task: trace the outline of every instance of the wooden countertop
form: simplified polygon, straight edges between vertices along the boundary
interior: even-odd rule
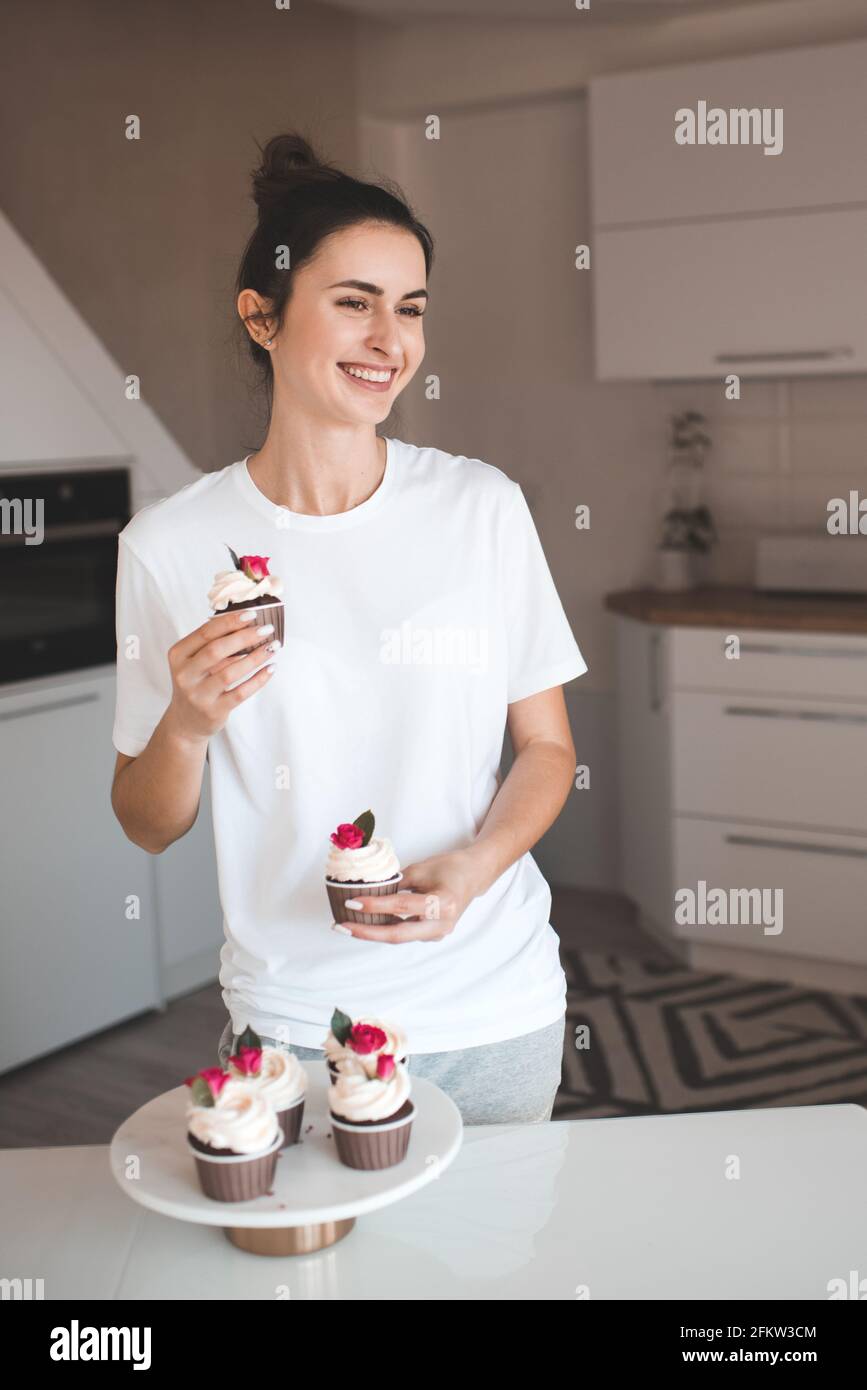
[[[605,596],[605,606],[609,611],[651,624],[681,626],[769,629],[860,634],[867,634],[867,597],[842,595],[761,594],[749,588],[714,586],[677,592],[649,589],[618,591]]]

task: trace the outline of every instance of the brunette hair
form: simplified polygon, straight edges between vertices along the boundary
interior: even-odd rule
[[[398,186],[385,180],[381,185],[360,180],[319,159],[308,140],[296,132],[274,135],[260,151],[261,163],[252,172],[252,197],[258,209],[258,222],[243,251],[236,280],[235,295],[249,287],[273,305],[270,314],[253,314],[251,319],[272,319],[274,333],[279,329],[292,294],[293,273],[312,259],[322,241],[334,232],[366,221],[401,227],[416,236],[422,248],[428,276],[433,262],[433,240],[427,228],[418,220]],[[242,323],[240,327],[271,406],[273,389],[273,368],[268,350],[255,343]],[[289,248],[289,268],[276,266],[275,249],[284,245]]]

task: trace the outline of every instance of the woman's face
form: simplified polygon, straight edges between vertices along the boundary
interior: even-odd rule
[[[391,226],[364,224],[332,234],[321,244],[314,259],[298,269],[282,326],[271,349],[275,380],[275,405],[282,390],[293,403],[324,419],[378,424],[388,417],[395,399],[415,374],[424,356],[423,316],[426,308],[424,253],[415,235]],[[351,376],[345,368],[374,371],[377,379],[371,380]]]

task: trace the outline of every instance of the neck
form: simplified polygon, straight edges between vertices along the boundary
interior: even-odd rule
[[[247,469],[258,489],[272,502],[299,514],[332,515],[348,511],[361,504],[377,490],[383,478],[386,460],[386,440],[378,438],[371,425],[336,425],[309,427],[296,420],[291,426],[272,419],[264,445],[248,459]]]

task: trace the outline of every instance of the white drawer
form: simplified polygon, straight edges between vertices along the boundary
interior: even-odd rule
[[[867,965],[867,934],[864,923],[864,904],[867,899],[867,838],[835,836],[820,833],[782,831],[744,823],[705,821],[674,817],[674,890],[689,889],[696,894],[701,880],[707,890],[766,889],[764,916],[758,900],[748,922],[737,925],[682,925],[675,922],[675,902],[671,903],[673,934],[686,940],[774,951],[860,965]],[[782,922],[782,931],[776,932],[773,917]],[[782,889],[782,899],[774,895],[774,889]],[[775,911],[782,904],[781,918]]]
[[[867,832],[867,707],[860,705],[746,695],[724,695],[675,690],[671,698],[672,758],[672,809],[676,814],[701,815],[807,826],[830,830]]]
[[[673,688],[826,697],[867,702],[867,637],[857,635],[742,629],[669,629],[669,678]],[[740,639],[740,656],[736,659],[726,657],[727,640],[734,634]]]

